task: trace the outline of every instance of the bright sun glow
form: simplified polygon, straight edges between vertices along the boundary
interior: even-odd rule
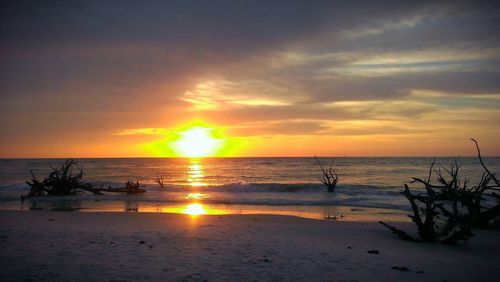
[[[194,215],[198,215],[207,214],[207,212],[201,204],[193,203],[195,204],[190,204],[186,206],[186,207],[183,211],[184,214]]]
[[[221,145],[222,140],[214,138],[211,128],[199,127],[194,127],[179,133],[182,137],[173,143],[175,149],[178,155],[181,156],[194,158],[212,156],[214,155]]]

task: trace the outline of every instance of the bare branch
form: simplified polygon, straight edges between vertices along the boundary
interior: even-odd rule
[[[157,178],[155,182],[159,184],[161,186],[159,187],[164,187],[164,177],[160,175],[161,176],[157,176]]]
[[[134,193],[142,193],[146,191],[139,188],[139,183],[127,182],[123,188],[111,188],[106,189],[102,188],[95,188],[89,183],[85,183],[83,180],[83,168],[78,165],[77,162],[72,159],[68,159],[59,166],[49,166],[53,169],[43,181],[38,180],[31,170],[32,179],[26,182],[31,188],[29,194],[20,198],[23,200],[28,197],[51,195],[55,196],[62,195],[72,195],[78,192],[87,191],[97,195],[101,195],[103,191],[106,192]]]
[[[322,172],[323,176],[320,180],[327,188],[328,192],[334,192],[335,187],[339,180],[339,176],[338,175],[333,168],[334,163],[333,160],[332,160],[328,169],[328,170],[324,167],[320,160],[315,156],[314,158],[315,158],[319,165]]]
[[[392,231],[392,233],[396,234],[400,239],[413,242],[420,242],[420,241],[407,234],[407,233],[397,228],[386,223],[382,221],[379,221],[380,224]]]
[[[475,143],[478,154],[478,157],[480,162],[482,166],[496,184],[496,185],[500,187],[500,183],[496,177],[494,173],[493,173],[487,168],[482,159],[481,153],[480,150],[478,143],[475,139],[471,138],[471,140]]]

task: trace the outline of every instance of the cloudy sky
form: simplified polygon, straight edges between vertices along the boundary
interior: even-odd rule
[[[172,155],[161,148],[177,128],[198,120],[216,129],[236,145],[227,156],[301,156],[322,155],[340,156],[443,155],[473,155],[474,149],[469,137],[478,138],[485,154],[500,156],[500,7],[491,1],[375,1],[181,1],[2,1],[0,12],[0,157],[111,157]]]

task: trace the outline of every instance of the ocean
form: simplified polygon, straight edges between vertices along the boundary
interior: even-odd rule
[[[21,203],[20,196],[28,194],[29,186],[24,182],[30,178],[30,170],[41,179],[50,173],[50,166],[62,163],[65,159],[0,159],[0,209],[7,210],[105,211],[122,212],[166,212],[190,214],[194,216],[201,214],[278,214],[320,219],[368,221],[383,219],[408,220],[409,204],[401,194],[404,184],[409,182],[412,177],[426,178],[433,158],[421,157],[357,157],[353,158],[319,158],[321,162],[327,165],[333,160],[340,180],[334,193],[328,193],[320,180],[322,173],[315,158],[210,158],[194,159],[172,158],[148,158],[76,159],[84,171],[84,180],[95,185],[120,187],[128,180],[140,182],[147,193],[132,195],[115,194],[93,195],[88,193],[71,196],[53,197],[35,197]],[[462,175],[470,179],[473,185],[481,176],[482,169],[476,157],[462,157],[457,159],[462,168]],[[485,161],[491,171],[500,172],[500,157],[486,157]],[[436,166],[448,167],[455,158],[436,158]],[[164,188],[154,182],[159,175],[164,178]],[[420,190],[421,186],[410,184],[413,189]]]

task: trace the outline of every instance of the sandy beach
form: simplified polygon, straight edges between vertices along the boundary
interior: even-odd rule
[[[499,275],[500,231],[476,231],[476,235],[467,245],[447,246],[436,244],[416,244],[399,240],[377,223],[323,221],[286,216],[254,215],[215,215],[195,216],[176,214],[144,213],[122,213],[26,211],[0,211],[0,228],[0,276],[3,281],[215,281],[436,281],[490,281]],[[413,230],[411,223],[395,223],[408,230]]]

